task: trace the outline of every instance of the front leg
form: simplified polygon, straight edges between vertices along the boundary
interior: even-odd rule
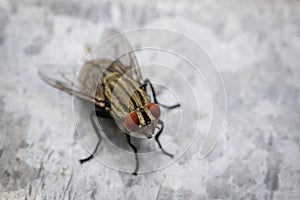
[[[102,110],[96,110],[95,112],[93,111],[91,112],[90,117],[91,122],[95,132],[98,138],[98,142],[97,142],[96,146],[91,155],[86,158],[82,159],[79,160],[80,164],[82,164],[92,159],[93,157],[94,159],[94,155],[97,151],[100,145],[102,138],[98,128],[97,127],[95,120],[95,117],[104,116],[105,112]]]
[[[146,89],[146,86],[149,85],[152,93],[153,95],[154,103],[156,103],[161,106],[167,109],[173,109],[181,106],[180,105],[179,103],[171,106],[162,104],[157,101],[156,94],[153,86],[149,79],[145,79],[144,84],[141,86]]]
[[[162,151],[162,152],[172,158],[173,158],[173,155],[164,150],[164,149],[161,144],[159,140],[159,138],[164,128],[164,124],[163,121],[159,120],[158,123],[160,126],[161,124],[161,127],[157,134],[155,135],[155,139],[159,146],[159,147]]]

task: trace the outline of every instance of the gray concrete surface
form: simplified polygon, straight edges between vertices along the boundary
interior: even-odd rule
[[[210,1],[126,1],[64,1],[52,0],[46,1],[32,0],[18,1],[0,0],[0,7],[0,143],[0,199],[241,199],[300,199],[300,193],[300,111],[300,66],[300,3],[296,1]],[[172,165],[156,172],[141,174],[136,177],[124,172],[119,172],[93,161],[82,166],[78,163],[78,159],[88,154],[76,136],[73,120],[70,96],[51,88],[41,81],[37,75],[37,67],[47,62],[72,64],[80,62],[86,54],[86,47],[94,45],[103,29],[111,26],[124,30],[144,26],[151,26],[168,28],[184,33],[203,45],[220,70],[224,81],[227,93],[227,114],[224,132],[218,143],[209,156],[202,160],[190,149]]]

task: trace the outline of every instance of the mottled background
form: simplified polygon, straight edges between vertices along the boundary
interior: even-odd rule
[[[0,132],[0,199],[194,199],[300,199],[300,115],[300,66],[300,2],[291,0],[283,1],[249,1],[230,0],[226,1],[168,1],[159,0],[153,1],[101,1],[23,0],[0,0]],[[49,61],[56,63],[76,63],[86,55],[86,47],[93,44],[97,39],[100,30],[106,27],[114,27],[125,30],[142,26],[153,26],[173,29],[191,37],[202,45],[219,68],[223,78],[227,93],[227,114],[224,132],[216,147],[206,159],[202,160],[188,152],[180,159],[169,167],[154,173],[142,174],[136,177],[111,169],[92,161],[83,166],[79,165],[78,158],[88,154],[76,137],[72,116],[71,96],[52,89],[42,82],[37,75],[37,66]]]

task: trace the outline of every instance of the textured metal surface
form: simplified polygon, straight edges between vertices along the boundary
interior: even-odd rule
[[[40,1],[36,0],[16,1],[0,0],[0,7],[0,180],[0,199],[215,199],[300,199],[300,136],[299,132],[300,88],[299,82],[300,74],[299,61],[300,49],[300,3],[296,1],[238,1],[232,0],[224,2],[214,1],[142,1],[114,2],[104,1]],[[72,118],[71,97],[47,86],[38,77],[36,67],[48,61],[59,63],[78,64],[86,54],[86,49],[99,41],[101,32],[104,28],[113,25],[123,30],[140,26],[155,26],[173,29],[188,35],[204,46],[221,71],[227,92],[227,114],[225,131],[220,140],[210,155],[201,161],[190,148],[179,160],[169,167],[154,173],[146,173],[135,177],[130,174],[119,172],[92,161],[82,166],[78,163],[78,159],[87,155],[76,135]]]

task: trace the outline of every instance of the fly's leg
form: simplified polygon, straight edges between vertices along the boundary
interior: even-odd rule
[[[139,168],[139,161],[137,153],[137,149],[131,142],[130,135],[129,135],[125,133],[124,134],[125,138],[127,142],[133,150],[135,154],[136,164],[134,172],[132,174],[136,176]]]
[[[86,158],[82,159],[79,160],[80,164],[84,164],[83,163],[88,161],[92,159],[93,157],[94,159],[94,154],[96,153],[98,148],[99,148],[102,138],[98,128],[97,127],[95,120],[94,122],[95,116],[97,117],[101,116],[105,114],[105,112],[101,110],[96,110],[96,112],[92,111],[90,115],[90,119],[92,123],[93,127],[98,138],[98,141],[94,150],[90,156]]]
[[[171,106],[165,105],[162,104],[158,102],[156,98],[156,94],[153,86],[149,79],[145,79],[144,83],[142,87],[147,88],[145,87],[149,84],[151,90],[153,95],[154,102],[163,107],[167,109],[173,109],[181,106],[179,105],[181,104],[176,104]],[[164,128],[164,124],[163,121],[159,120],[158,123],[161,127],[157,134],[155,135],[155,139],[158,144],[159,147],[162,151],[165,154],[172,158],[173,158],[173,155],[164,150],[164,149],[161,144],[159,140],[159,138]]]
[[[156,103],[161,106],[167,109],[173,109],[181,106],[179,105],[181,104],[177,104],[170,106],[159,103],[156,98],[156,94],[153,86],[149,79],[145,79],[144,83],[142,87],[147,88],[145,87],[149,84],[151,90],[153,95],[154,103]]]
[[[172,158],[173,158],[173,155],[164,150],[164,149],[161,144],[159,140],[159,138],[164,128],[164,124],[163,121],[159,120],[158,123],[160,126],[161,124],[161,127],[157,134],[155,135],[155,139],[158,144],[159,148],[163,151],[162,152]]]

